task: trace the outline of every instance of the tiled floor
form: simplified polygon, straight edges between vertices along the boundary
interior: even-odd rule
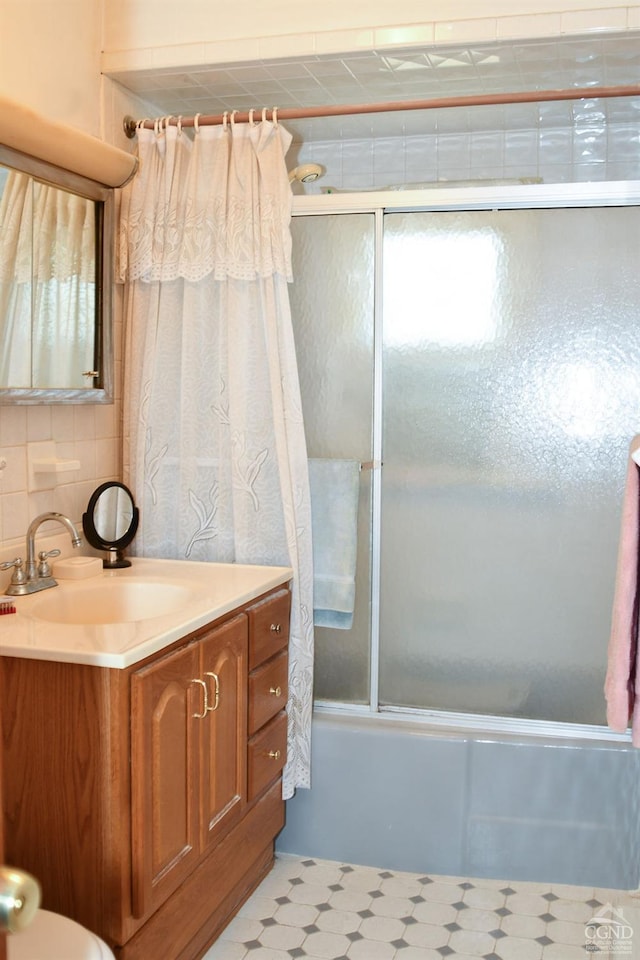
[[[308,957],[330,960],[504,960],[587,960],[591,957],[634,960],[631,941],[618,937],[615,951],[588,949],[585,931],[593,917],[611,918],[612,925],[638,910],[638,899],[624,892],[581,887],[412,874],[317,860],[280,856],[274,868],[207,953],[204,960],[286,960]]]

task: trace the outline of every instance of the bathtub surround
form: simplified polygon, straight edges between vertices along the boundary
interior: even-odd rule
[[[174,126],[158,132],[139,130],[141,173],[123,193],[120,241],[120,279],[127,282],[127,323],[124,436],[125,453],[124,476],[139,506],[141,518],[135,548],[143,556],[289,566],[294,569],[290,644],[288,765],[284,781],[285,797],[298,786],[308,786],[313,664],[311,523],[306,452],[287,286],[291,274],[290,191],[284,157],[291,139],[278,123],[268,122],[200,128],[193,141]]]
[[[627,743],[526,737],[481,731],[445,731],[426,724],[342,715],[330,710],[313,715],[312,791],[299,791],[287,805],[287,823],[276,844],[279,852],[328,859],[341,859],[385,869],[538,882],[635,889],[640,875],[640,853],[636,843],[640,754]]]

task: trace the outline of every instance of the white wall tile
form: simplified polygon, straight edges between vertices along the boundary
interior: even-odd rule
[[[616,180],[636,180],[640,179],[640,157],[634,161],[632,160],[619,162],[610,160],[607,161],[607,179]]]
[[[288,35],[259,38],[258,43],[258,59],[265,60],[293,57],[312,56],[316,54],[316,47],[315,36],[312,32],[296,35]],[[247,59],[243,56],[242,61]]]
[[[315,34],[315,52],[319,55],[331,53],[341,53],[362,50],[370,50],[375,48],[376,44],[373,29],[355,29],[353,30],[335,31]]]
[[[479,134],[475,133],[471,137],[470,159],[472,170],[488,165],[497,168],[502,167],[504,163],[505,137],[503,131],[496,131]]]
[[[81,512],[78,508],[77,487],[77,483],[67,483],[57,486],[52,493],[52,504],[51,509],[62,513],[70,518],[80,519]]]
[[[539,165],[548,164],[571,163],[573,152],[573,138],[571,129],[566,128],[562,129],[540,129],[538,143]]]
[[[75,456],[80,462],[80,468],[74,478],[79,481],[88,480],[96,477],[96,445],[97,441],[94,438],[75,441]]]
[[[119,435],[119,429],[116,420],[116,408],[114,404],[101,404],[96,406],[95,411],[95,438],[113,438]]]
[[[396,46],[408,46],[416,44],[424,44],[433,43],[435,23],[424,23],[426,24],[406,25],[379,28],[374,31],[374,49]]]
[[[444,22],[439,22],[435,24],[434,38],[436,43],[450,44],[455,43],[469,43],[488,42],[497,39],[497,21],[491,18],[473,20]]]
[[[533,158],[537,159],[539,138],[536,130],[508,130],[505,134],[504,154],[505,158],[505,163],[511,166],[520,163],[531,163]]]
[[[6,460],[6,466],[0,474],[0,494],[13,493],[27,490],[27,470],[26,445],[19,446],[3,446],[0,450],[0,456]]]
[[[92,405],[79,405],[73,407],[74,411],[74,439],[78,441],[95,438],[95,407]]]
[[[573,158],[576,163],[584,163],[588,161],[595,163],[603,163],[607,156],[607,138],[605,128],[587,127],[577,127],[573,133]]]
[[[2,406],[0,409],[0,443],[5,444],[12,445],[26,442],[27,420],[27,411],[26,407],[18,406]]]
[[[446,171],[454,168],[458,171],[463,171],[461,179],[468,179],[470,175],[471,163],[470,145],[471,141],[471,135],[466,134],[438,136],[438,168],[439,176],[451,177]]]
[[[405,174],[406,182],[431,182],[437,179],[438,160],[437,153],[437,141],[435,137],[428,138],[408,138],[405,143]]]
[[[1,497],[2,527],[3,541],[9,541],[20,538],[24,541],[28,525],[30,521],[28,498],[26,490],[15,493],[3,493]]]
[[[118,458],[117,441],[115,437],[106,439],[99,439],[95,441],[96,471],[96,478],[100,478],[100,481],[110,479],[118,475]]]
[[[588,162],[584,163],[573,163],[573,175],[572,180],[576,182],[601,182],[607,180],[607,168],[605,163],[595,163]]]
[[[66,441],[73,441],[75,433],[74,430],[74,407],[69,405],[59,405],[52,407],[52,438],[58,443]]]
[[[585,10],[577,11],[566,11],[561,14],[561,22],[560,33],[575,34],[605,31],[625,30],[627,26],[627,8],[622,6],[618,8]]]
[[[52,431],[51,407],[44,405],[29,406],[27,410],[27,440],[30,442],[52,439]]]
[[[609,131],[607,141],[607,159],[617,162],[638,160],[640,157],[640,134],[637,128],[628,129],[630,127],[618,125]]]
[[[553,13],[540,14],[506,17],[497,18],[497,38],[502,39],[529,37],[552,37],[561,33],[561,15]]]

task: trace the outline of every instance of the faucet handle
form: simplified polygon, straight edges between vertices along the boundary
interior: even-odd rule
[[[0,570],[4,571],[15,567],[11,580],[11,585],[18,585],[26,583],[27,578],[24,569],[24,562],[22,558],[18,557],[13,560],[1,563],[0,564]]]
[[[48,563],[48,558],[58,557],[62,551],[56,548],[49,551],[40,551],[38,555],[39,562],[37,572],[39,578],[51,577],[51,569]]]

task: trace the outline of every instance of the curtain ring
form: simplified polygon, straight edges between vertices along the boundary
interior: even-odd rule
[[[194,127],[196,134],[200,132],[199,122],[199,118],[202,114],[198,113],[194,115]]]
[[[277,115],[278,111],[278,107],[273,107],[272,110],[272,120],[273,123],[277,128],[278,124],[278,119]]]
[[[166,133],[167,129],[170,124],[171,119],[173,119],[173,115],[167,115],[167,116],[163,118],[164,128],[164,129]]]
[[[228,126],[229,112],[225,110],[223,113],[222,122],[223,128],[223,132],[226,133],[228,132]]]
[[[255,111],[254,108],[250,108],[248,118],[250,126],[254,126],[255,124],[254,119],[254,115]]]
[[[154,121],[154,134],[157,138],[159,135],[159,128],[160,118],[155,118]]]
[[[143,128],[145,123],[148,122],[149,118],[145,118],[139,120],[136,125],[136,129],[139,130]]]
[[[231,111],[230,118],[232,129],[235,127],[235,115],[239,112],[237,111],[239,110],[235,109]]]
[[[182,115],[179,115],[177,119],[177,123],[176,123],[178,135],[179,137],[182,133]]]
[[[267,121],[266,120],[267,109],[265,106],[262,110],[262,121],[263,123]]]

